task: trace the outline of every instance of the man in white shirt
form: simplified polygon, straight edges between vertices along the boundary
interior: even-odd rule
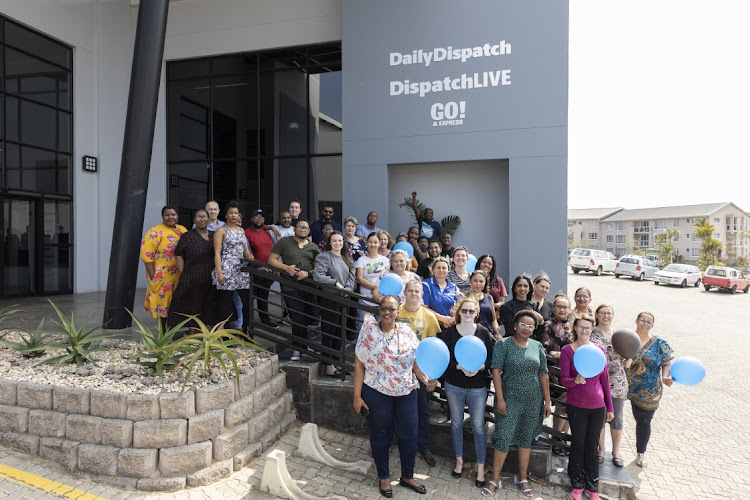
[[[294,236],[294,229],[291,224],[292,222],[292,214],[288,211],[284,211],[280,213],[279,224],[275,224],[270,226],[271,229],[275,229],[275,231],[271,230],[268,231],[272,238],[275,244],[279,239],[283,237]]]

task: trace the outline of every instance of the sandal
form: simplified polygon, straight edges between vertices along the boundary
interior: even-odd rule
[[[613,457],[612,461],[615,467],[620,467],[618,468],[624,467],[624,462],[622,458],[618,457]]]
[[[501,489],[502,485],[502,481],[498,479],[499,483],[499,484],[491,480],[487,481],[491,485],[495,486],[495,490],[493,491],[488,488],[490,487],[483,487],[481,493],[483,497],[494,497],[497,490]]]
[[[635,464],[640,467],[643,468],[647,467],[648,463],[645,458],[645,454],[641,453],[637,453],[637,458],[636,456]]]
[[[552,451],[555,455],[562,456],[569,456],[569,450],[559,447],[554,447],[553,446]]]
[[[528,479],[519,481],[516,475],[514,475],[514,483],[518,485],[523,495],[527,497],[532,497],[533,495],[533,489],[529,488],[524,489],[523,484],[524,483],[530,484],[529,483]]]

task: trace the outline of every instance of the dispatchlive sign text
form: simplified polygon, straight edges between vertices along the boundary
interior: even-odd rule
[[[389,84],[390,96],[415,96],[422,98],[430,94],[445,92],[473,90],[511,85],[511,70],[506,67],[492,71],[488,71],[448,75],[442,78],[422,81],[392,80]],[[408,52],[390,52],[389,57],[390,66],[422,65],[426,67],[445,62],[463,63],[481,58],[491,58],[511,54],[511,44],[503,40],[498,43],[485,43],[479,46],[458,48],[450,47],[438,47],[428,50],[419,49]],[[437,102],[430,107],[430,116],[435,127],[463,125],[466,114],[466,100],[461,101]]]

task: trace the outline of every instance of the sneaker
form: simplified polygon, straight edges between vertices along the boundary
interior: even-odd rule
[[[427,451],[425,452],[419,452],[419,454],[425,461],[430,467],[434,467],[436,464],[436,460],[434,456],[431,452],[432,451]]]
[[[582,499],[583,489],[573,489],[570,494],[569,496],[570,500],[580,500]]]
[[[292,355],[290,358],[291,361],[298,361],[301,359],[300,356],[300,352],[298,351],[293,351]],[[580,499],[580,496],[579,497]]]
[[[600,496],[599,498],[598,492],[590,492],[592,491],[585,490],[584,493],[590,500],[600,500]]]

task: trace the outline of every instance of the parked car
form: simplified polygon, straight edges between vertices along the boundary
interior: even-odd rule
[[[592,272],[598,276],[605,272],[615,272],[615,267],[618,259],[611,253],[601,250],[577,248],[573,251],[568,260],[574,274],[578,274],[581,270]]]
[[[679,285],[684,288],[688,285],[692,285],[698,287],[701,283],[702,279],[702,275],[698,267],[693,265],[677,264],[672,263],[668,265],[663,269],[655,273],[654,278],[654,285],[664,284],[673,285]]]
[[[616,279],[622,276],[629,276],[637,279],[641,281],[645,278],[653,278],[655,274],[659,269],[654,265],[653,261],[642,256],[636,255],[624,255],[617,263],[614,271]]]
[[[709,291],[712,287],[729,290],[732,293],[734,293],[739,289],[746,293],[750,292],[750,278],[734,268],[719,266],[709,266],[706,269],[703,279],[703,284],[706,291]]]

